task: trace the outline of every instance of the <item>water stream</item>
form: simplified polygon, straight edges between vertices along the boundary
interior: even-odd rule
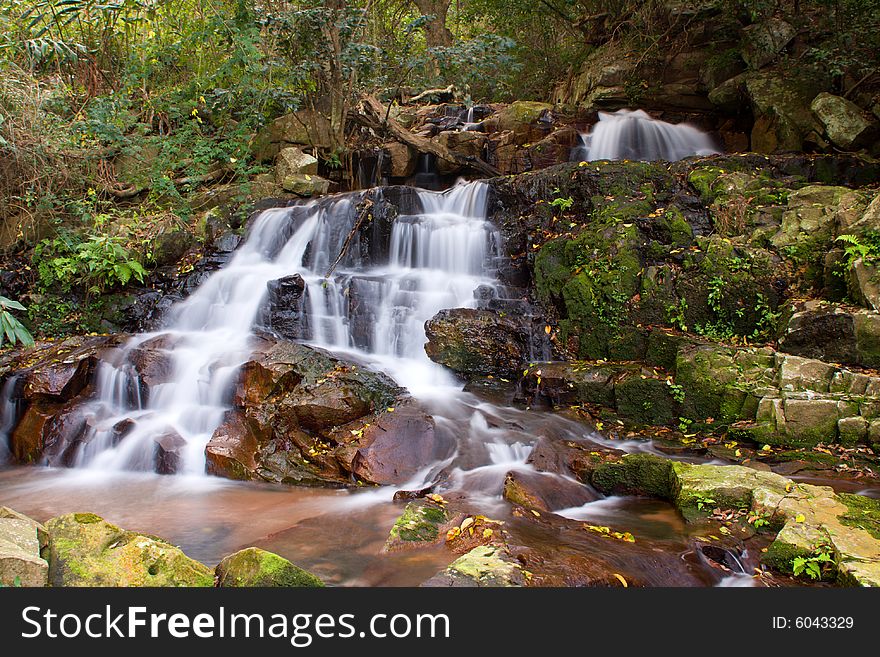
[[[359,232],[334,270],[333,265],[358,218],[359,205],[382,190],[353,193],[265,211],[254,220],[247,238],[226,267],[213,274],[190,297],[172,310],[162,331],[135,336],[99,367],[95,397],[85,409],[90,433],[75,455],[72,469],[14,467],[0,473],[0,502],[41,519],[72,511],[93,511],[129,528],[166,536],[193,556],[212,564],[240,546],[256,544],[275,550],[337,584],[419,584],[451,560],[442,548],[409,555],[382,555],[381,547],[401,505],[392,501],[395,491],[420,489],[430,485],[489,516],[509,520],[512,528],[537,541],[557,541],[575,553],[597,548],[576,530],[562,537],[510,517],[510,506],[500,498],[506,474],[513,471],[539,476],[526,460],[540,437],[600,444],[605,441],[588,427],[561,414],[513,407],[462,391],[461,382],[426,357],[424,323],[443,308],[474,307],[478,288],[503,298],[506,293],[495,275],[502,251],[499,233],[487,218],[487,185],[478,182],[461,184],[445,192],[415,191],[416,207],[402,207],[388,234],[361,249]],[[435,434],[455,447],[404,485],[352,492],[235,483],[205,475],[204,448],[226,411],[228,393],[240,365],[249,357],[248,342],[263,307],[269,282],[298,273],[305,283],[301,340],[383,370],[412,393],[435,419]],[[571,519],[591,518],[602,508],[615,516],[603,522],[637,533],[673,564],[658,571],[648,560],[639,572],[646,581],[657,584],[713,583],[699,568],[674,557],[687,549],[687,535],[673,507],[656,501],[628,499],[623,512],[604,500],[561,512]],[[144,391],[129,360],[132,351],[159,339],[170,358],[172,376]],[[175,476],[156,475],[156,441],[183,441],[182,457]],[[603,556],[623,570],[653,553],[627,558],[627,548],[602,542]],[[0,428],[6,430],[17,410],[5,402]],[[649,442],[615,443],[628,451],[650,449]]]

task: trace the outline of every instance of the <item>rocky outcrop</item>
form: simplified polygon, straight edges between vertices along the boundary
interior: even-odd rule
[[[795,355],[830,362],[876,369],[880,367],[880,314],[874,311],[817,300],[793,303],[786,323],[782,328],[779,345],[781,351]]]
[[[213,585],[213,573],[208,567],[187,557],[180,549],[157,538],[123,530],[93,514],[75,513],[54,518],[45,524],[49,535],[49,581],[52,586],[176,586],[209,587]]]
[[[793,573],[796,559],[809,560],[821,557],[833,568],[821,574],[846,585],[880,586],[880,505],[874,500],[856,495],[838,494],[828,487],[799,484],[779,475],[739,466],[694,465],[669,461],[648,455],[627,455],[617,462],[608,462],[597,467],[592,480],[596,487],[606,492],[647,494],[670,500],[690,518],[694,519],[714,509],[744,509],[777,534],[763,558],[764,563],[782,572]]]
[[[222,588],[241,587],[324,587],[323,582],[316,576],[296,566],[279,555],[258,548],[250,547],[239,551],[224,558],[217,566],[215,570],[216,586]]]
[[[505,548],[488,545],[476,547],[454,561],[443,571],[427,581],[422,585],[428,587],[519,587],[525,585],[526,577],[521,566]]]
[[[209,473],[232,478],[262,480],[280,483],[348,485],[356,479],[369,483],[400,483],[432,461],[450,446],[435,438],[432,420],[388,378],[303,345],[263,337],[256,340],[250,361],[242,365],[233,398],[233,407],[225,421],[215,432],[206,449]]]

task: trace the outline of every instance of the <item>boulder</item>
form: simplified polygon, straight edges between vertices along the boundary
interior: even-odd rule
[[[751,25],[743,29],[740,49],[744,61],[753,69],[760,69],[773,61],[795,36],[796,30],[792,25],[778,18],[771,18],[762,22]]]
[[[249,547],[224,558],[215,568],[216,586],[223,588],[240,587],[323,587],[324,583],[316,576],[296,566],[288,560],[276,554],[254,547]]]
[[[425,324],[428,341],[424,346],[429,358],[465,376],[479,375],[510,376],[522,369],[522,364],[529,359],[529,332],[531,327],[520,318],[486,310],[460,308],[441,311]]]
[[[49,580],[52,586],[108,586],[117,587],[140,586],[176,586],[209,587],[213,585],[213,572],[206,566],[188,557],[178,548],[160,539],[124,530],[107,522],[97,515],[86,513],[73,513],[51,519],[46,525],[49,535]]]
[[[207,469],[212,474],[238,479],[312,485],[351,485],[353,475],[374,483],[401,482],[429,463],[438,452],[448,449],[446,442],[434,438],[432,421],[385,374],[375,373],[302,344],[278,340],[264,334],[254,340],[250,360],[242,365],[232,392],[232,407],[206,447]]]
[[[780,337],[779,345],[780,351],[812,359],[871,368],[880,368],[880,313],[820,301],[808,301],[795,304]]]
[[[283,147],[279,152],[276,158],[275,171],[275,182],[283,187],[286,177],[299,174],[310,175],[316,176],[318,172],[318,160],[311,155],[305,153],[297,147]]]
[[[273,160],[284,146],[291,144],[309,145],[319,148],[330,148],[332,144],[330,121],[320,113],[309,110],[299,110],[277,118],[261,130],[255,137],[251,146],[252,153],[258,161],[265,162]]]
[[[570,479],[549,473],[536,473],[521,471],[508,472],[505,479],[503,491],[503,498],[512,503],[526,508],[549,512],[580,506],[598,499],[599,495],[593,490]]]
[[[526,585],[526,577],[520,564],[512,557],[506,548],[493,545],[482,545],[474,548],[454,561],[444,570],[425,582],[422,586],[431,587],[517,587]]]
[[[390,158],[391,165],[390,172],[391,177],[403,178],[407,178],[411,176],[415,173],[418,162],[419,155],[417,151],[411,147],[405,144],[395,141],[384,144],[382,148],[387,152]]]
[[[304,197],[320,196],[328,193],[330,185],[330,181],[319,176],[307,174],[291,174],[284,177],[279,183],[285,192],[289,192]]]
[[[168,431],[154,438],[155,443],[154,458],[154,471],[159,474],[176,474],[181,461],[181,452],[186,448],[187,444],[186,440],[179,435],[175,430],[169,429]]]
[[[819,90],[813,80],[767,70],[757,73],[746,73],[742,75],[746,95],[750,101],[755,119],[751,135],[751,149],[757,152],[768,153],[803,150],[805,142],[809,140],[815,141],[822,132],[822,127],[815,119],[810,109],[810,103]],[[737,77],[727,83],[735,86]]]
[[[847,281],[847,288],[851,296],[860,304],[875,311],[880,313],[880,274],[874,263],[858,257],[852,264],[848,272]]]
[[[553,122],[553,106],[545,103],[532,101],[517,101],[496,112],[494,116],[483,123],[490,132],[498,132],[511,131],[514,136],[516,143],[521,144],[538,141],[544,137],[549,132]]]
[[[880,135],[877,122],[869,118],[867,114],[856,104],[844,98],[823,91],[815,97],[810,106],[814,115],[823,126],[828,137],[835,145],[845,150],[857,150],[871,145]]]
[[[0,510],[0,586],[11,587],[19,586],[26,587],[42,587],[48,584],[48,564],[40,555],[41,546],[40,531],[45,531],[37,522],[4,508]]]

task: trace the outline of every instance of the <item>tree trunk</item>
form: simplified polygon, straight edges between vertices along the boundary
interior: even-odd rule
[[[429,15],[434,17],[425,25],[425,32],[426,44],[428,48],[441,47],[450,47],[453,43],[453,36],[450,30],[446,26],[446,17],[452,0],[412,0],[422,15]]]

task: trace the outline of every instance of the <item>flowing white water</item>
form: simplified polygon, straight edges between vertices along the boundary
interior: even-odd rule
[[[108,471],[160,469],[157,445],[179,453],[176,471],[187,475],[204,473],[204,448],[228,408],[227,398],[240,365],[249,357],[248,343],[270,281],[297,273],[306,283],[304,340],[338,352],[355,352],[378,365],[415,394],[446,396],[459,389],[449,374],[426,357],[424,323],[443,308],[474,306],[477,286],[495,286],[492,264],[499,252],[500,237],[485,218],[487,189],[484,183],[461,184],[444,193],[417,192],[421,212],[399,216],[393,223],[387,262],[365,266],[354,243],[332,275],[325,277],[357,218],[356,206],[363,196],[358,193],[291,207],[266,211],[256,218],[249,236],[226,267],[217,272],[172,311],[166,330],[133,338],[112,362],[103,362],[98,373],[97,396],[84,411],[88,432],[74,458],[74,465]],[[129,355],[155,338],[171,365],[168,379],[143,393]]]
[[[580,134],[581,144],[573,149],[571,159],[575,161],[619,160],[633,160],[652,161],[659,160],[674,161],[693,155],[710,155],[718,152],[709,135],[686,123],[672,124],[655,119],[642,110],[633,111],[623,109],[613,113],[599,113],[599,119],[589,134]]]

